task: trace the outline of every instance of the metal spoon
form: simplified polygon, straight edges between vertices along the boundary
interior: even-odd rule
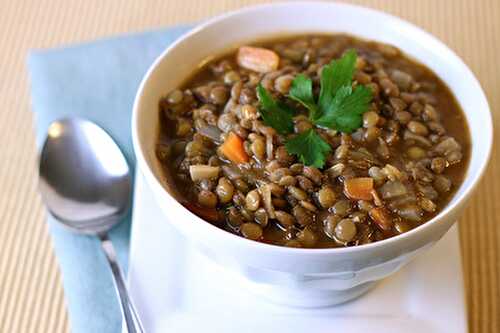
[[[144,332],[140,320],[128,294],[124,278],[118,263],[114,249],[106,232],[119,222],[128,209],[130,201],[131,189],[131,180],[129,168],[126,161],[119,148],[107,133],[92,122],[75,118],[67,118],[52,123],[48,130],[48,134],[41,153],[39,169],[40,179],[40,189],[43,199],[51,214],[63,225],[74,231],[85,234],[98,236],[114,277],[115,288],[119,297],[122,313],[129,333]]]

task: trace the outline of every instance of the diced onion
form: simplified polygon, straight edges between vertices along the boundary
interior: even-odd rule
[[[220,167],[216,166],[200,165],[191,165],[189,168],[190,175],[192,180],[195,181],[205,179],[213,179],[218,177],[220,171]]]
[[[208,138],[217,143],[221,142],[221,131],[218,127],[210,125],[206,125],[206,126],[200,128],[198,131],[200,134]]]

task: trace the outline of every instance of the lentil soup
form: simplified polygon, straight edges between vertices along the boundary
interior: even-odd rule
[[[446,86],[431,70],[409,58],[392,46],[339,34],[335,35],[303,35],[271,40],[244,46],[204,64],[179,89],[169,92],[159,101],[160,129],[156,150],[170,187],[177,192],[176,198],[192,212],[220,228],[253,240],[292,247],[323,248],[361,245],[385,239],[406,232],[428,221],[446,206],[463,180],[467,169],[470,152],[469,131],[463,114],[453,95]],[[344,91],[353,95],[363,86],[371,92],[366,108],[348,123],[356,125],[352,129],[325,125],[307,113],[320,108],[327,65],[340,66],[349,50],[355,50],[352,75]],[[310,82],[310,103],[301,103],[291,90],[300,84],[298,77],[304,82]],[[271,126],[273,114],[264,112],[267,106],[291,122],[287,132],[278,122]],[[316,141],[292,149],[291,141],[305,133],[311,134]],[[316,158],[313,163],[296,150],[312,149],[319,139],[321,149],[312,152]],[[289,117],[284,110],[294,110]]]

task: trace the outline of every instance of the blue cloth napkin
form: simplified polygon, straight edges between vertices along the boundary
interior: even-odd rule
[[[131,112],[136,91],[143,76],[153,61],[167,46],[188,29],[187,27],[177,27],[169,29],[96,41],[84,44],[56,49],[35,51],[30,53],[28,60],[32,89],[32,101],[36,122],[37,142],[40,147],[43,143],[49,124],[60,117],[77,116],[93,121],[105,129],[121,147],[133,171],[135,162],[132,146],[130,128]],[[95,237],[76,235],[59,226],[52,216],[47,218],[57,257],[60,265],[71,326],[73,332],[96,333],[121,332],[121,316],[110,273],[99,243]],[[130,216],[111,231],[110,236],[117,251],[120,262],[125,271],[127,267],[130,229]]]

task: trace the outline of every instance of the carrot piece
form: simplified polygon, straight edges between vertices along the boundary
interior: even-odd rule
[[[372,198],[373,183],[373,179],[368,177],[362,177],[358,178],[345,179],[344,183],[344,191],[345,195],[351,199],[362,200],[371,200]]]
[[[274,51],[267,49],[263,48],[246,46],[243,46],[238,49],[237,57],[237,61],[238,65],[244,68],[261,73],[267,73],[277,69],[279,64],[279,57]]]
[[[200,217],[210,222],[218,222],[220,219],[220,215],[218,211],[214,208],[210,208],[202,207],[196,204],[193,204],[188,202],[184,202],[183,205],[189,210]]]
[[[243,144],[243,140],[239,136],[232,132],[230,132],[228,136],[224,142],[220,147],[221,151],[228,159],[237,164],[248,163],[249,157],[245,151]]]
[[[386,231],[390,230],[391,229],[393,225],[393,221],[391,217],[389,212],[383,207],[378,207],[374,208],[369,211],[369,215],[370,217],[381,230]]]

